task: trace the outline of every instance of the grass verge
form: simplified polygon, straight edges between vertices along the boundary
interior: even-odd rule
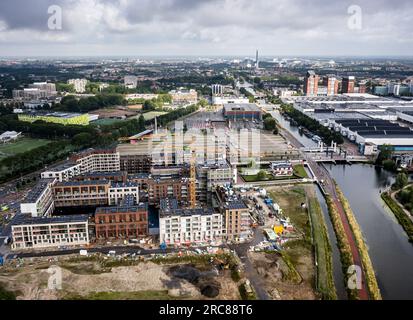
[[[301,178],[308,178],[308,175],[303,165],[301,164],[297,164],[299,165],[294,165],[293,169],[294,171],[294,175]]]
[[[361,230],[348,201],[340,189],[336,184],[335,186],[336,190],[338,194],[351,228],[354,235],[355,241],[359,251],[361,258],[362,262],[362,266],[364,271],[370,298],[374,300],[380,300],[382,299],[380,291],[375,274],[375,273]]]
[[[347,271],[350,266],[354,264],[350,246],[347,238],[345,232],[344,227],[339,214],[336,206],[329,195],[326,196],[326,201],[331,221],[336,235],[337,241],[337,245],[340,252],[340,258],[342,265],[342,269],[344,276],[345,283],[347,284],[348,280],[348,275]],[[358,300],[358,295],[357,290],[352,290],[347,287],[348,298],[351,300]]]
[[[317,290],[321,293],[323,300],[336,300],[337,298],[333,275],[333,266],[332,251],[327,229],[321,208],[315,195],[309,197],[308,206],[309,204],[309,212],[312,226],[313,236],[313,243],[316,261],[317,261],[317,271],[316,284]]]
[[[408,237],[410,242],[413,243],[413,223],[409,217],[407,215],[401,206],[395,201],[394,201],[388,193],[383,193],[382,192],[381,197],[383,200],[393,213],[397,219],[400,225],[402,226],[406,233]]]

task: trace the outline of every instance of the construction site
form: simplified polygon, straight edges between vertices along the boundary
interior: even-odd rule
[[[146,256],[114,256],[98,254],[80,257],[76,255],[54,258],[41,258],[19,259],[15,264],[2,269],[0,275],[0,284],[2,289],[13,294],[18,300],[75,300],[79,299],[96,300],[106,299],[115,300],[135,300],[158,299],[162,300],[185,299],[196,299],[200,300],[209,299],[235,300],[240,299],[238,283],[244,280],[232,277],[233,271],[229,268],[234,267],[228,254],[222,252],[215,255],[199,255],[195,254]]]

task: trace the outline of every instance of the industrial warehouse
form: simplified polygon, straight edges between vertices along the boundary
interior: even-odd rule
[[[413,101],[374,96],[370,94],[349,93],[347,94],[331,96],[317,96],[291,97],[286,99],[287,102],[292,104],[295,108],[310,117],[316,120],[321,124],[341,133],[342,135],[358,145],[361,152],[366,155],[378,152],[378,148],[384,144],[392,145],[395,152],[408,152],[413,151],[413,131],[411,126],[413,123]]]

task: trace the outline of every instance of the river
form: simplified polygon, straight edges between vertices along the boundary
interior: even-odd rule
[[[376,168],[370,165],[326,165],[326,166],[348,199],[363,233],[376,274],[379,286],[384,299],[413,299],[413,245],[409,242],[406,234],[394,216],[381,199],[379,192],[394,182],[394,174]],[[284,128],[288,130],[306,147],[316,145],[312,140],[299,134],[298,128],[290,126],[289,122],[284,120],[276,111],[273,114]],[[335,247],[333,250],[334,276],[339,297],[343,295],[342,279],[339,275],[341,266]],[[332,245],[336,241],[330,221],[327,225]],[[326,219],[329,219],[326,210],[324,199],[318,194]]]

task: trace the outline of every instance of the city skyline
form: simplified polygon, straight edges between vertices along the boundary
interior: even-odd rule
[[[351,1],[333,2],[318,0],[309,4],[302,0],[286,1],[256,1],[252,3],[242,0],[187,1],[183,0],[160,1],[96,0],[41,0],[34,3],[21,0],[14,1],[4,0],[0,14],[0,45],[3,56],[210,56],[253,55],[258,48],[261,56],[384,56],[410,56],[413,46],[410,28],[413,17],[413,10],[407,1],[399,1],[397,7],[386,1],[364,1],[358,4]],[[50,6],[58,6],[62,11],[61,29],[51,30],[49,23],[56,13],[56,8]]]

